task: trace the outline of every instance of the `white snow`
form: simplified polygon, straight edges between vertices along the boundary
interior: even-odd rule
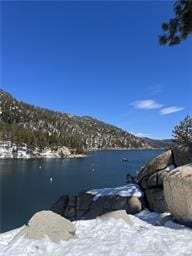
[[[92,220],[74,222],[76,229],[76,238],[68,241],[63,241],[58,244],[52,243],[47,237],[40,241],[31,240],[21,237],[20,239],[11,241],[12,239],[19,229],[8,232],[0,235],[0,256],[80,256],[173,256],[191,256],[192,250],[192,230],[180,225],[170,222],[168,227],[164,227],[154,226],[146,222],[152,219],[157,221],[159,219],[160,215],[156,213],[151,213],[146,210],[136,215],[145,220],[144,221],[135,216],[129,215],[134,224],[133,225],[129,225],[122,220],[111,219],[104,221],[99,218]]]
[[[176,166],[172,164],[168,166],[164,169],[169,172],[170,172],[176,168]]]
[[[33,158],[61,158],[61,157],[58,151],[52,151],[52,150],[48,148],[44,150],[41,153],[40,149],[36,148],[32,153],[32,151],[28,149],[27,145],[24,142],[22,146],[18,146],[10,141],[0,141],[0,159],[3,158],[22,158],[26,159]],[[65,151],[65,158],[79,158],[86,157],[86,155],[80,154],[82,155],[77,154],[73,154],[69,153],[68,155],[66,149]],[[69,150],[68,148],[68,152],[71,152]]]
[[[86,192],[93,195],[95,195],[93,199],[95,201],[100,197],[106,196],[117,195],[124,197],[133,196],[138,197],[142,197],[143,195],[143,193],[137,184],[129,183],[131,184],[127,184],[129,185],[119,187],[111,188],[94,189]]]

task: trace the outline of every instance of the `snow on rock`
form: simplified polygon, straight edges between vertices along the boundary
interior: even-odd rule
[[[173,164],[170,165],[165,168],[165,171],[170,172],[176,168],[177,167]]]
[[[131,184],[127,184],[129,185],[119,187],[111,188],[94,189],[86,192],[93,195],[95,195],[93,199],[95,201],[100,197],[107,196],[118,195],[124,197],[142,197],[143,195],[142,191],[141,190],[137,184],[129,183]]]
[[[30,240],[22,237],[15,242],[10,242],[17,232],[18,233],[19,229],[8,232],[0,235],[0,256],[65,256],[107,256],[165,256],[191,256],[192,246],[192,230],[180,225],[180,229],[175,229],[175,226],[170,227],[157,227],[145,222],[137,217],[130,215],[130,218],[134,225],[129,225],[124,221],[111,218],[107,220],[103,220],[99,218],[91,220],[73,222],[76,227],[76,238],[68,241],[63,241],[58,244],[51,242],[47,237],[40,241]],[[147,219],[150,218],[151,213],[145,210],[142,215]],[[156,218],[158,219],[158,214],[156,214]]]

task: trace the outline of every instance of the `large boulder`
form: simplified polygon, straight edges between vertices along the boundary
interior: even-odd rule
[[[76,220],[76,214],[77,216],[76,208],[76,204],[77,198],[78,197],[74,196],[70,198],[69,199],[69,200],[67,204],[65,209],[64,214],[63,216],[68,219],[72,221]]]
[[[126,210],[126,212],[130,214],[134,214],[140,212],[145,206],[142,192],[138,192],[138,198],[135,193],[125,196],[118,195],[114,194],[115,195],[109,195],[101,196],[95,199],[95,195],[88,192],[82,192],[77,196],[69,197],[64,195],[59,198],[53,205],[50,209],[56,213],[72,221],[77,220],[93,219],[106,213],[117,210]]]
[[[132,214],[138,213],[139,212],[145,207],[143,198],[140,198],[132,196],[133,197],[129,197],[127,200],[127,213]]]
[[[83,219],[83,215],[84,217],[88,211],[89,213],[90,209],[90,208],[93,203],[93,201],[94,195],[84,192],[83,192],[79,193],[79,194],[77,198],[76,205],[76,212],[77,214],[76,219]]]
[[[137,197],[132,196],[126,197],[128,196],[110,195],[112,196],[106,196],[100,197],[95,201],[93,201],[89,208],[89,209],[82,217],[82,219],[91,219],[95,218],[104,214],[112,211],[123,210],[130,214],[134,214],[140,212],[144,207],[144,205],[142,199]]]
[[[50,210],[56,213],[62,215],[60,216],[64,216],[65,211],[67,204],[69,200],[69,196],[67,195],[64,195],[60,196],[56,202],[51,206]]]
[[[152,211],[160,212],[164,212],[167,210],[167,206],[166,202],[164,198],[163,187],[163,181],[166,176],[169,172],[171,170],[175,168],[175,166],[173,160],[172,151],[168,150],[155,158],[146,165],[140,172],[138,176],[138,181],[140,185],[144,192],[146,201],[147,203],[147,207]]]
[[[178,167],[167,175],[164,180],[164,194],[166,202],[167,202],[168,208],[171,213],[175,218],[175,219],[184,224],[188,225],[192,227],[192,163],[190,163],[190,164]]]
[[[59,148],[58,148],[57,152],[60,156],[62,158],[63,157],[67,157],[71,155],[71,153],[69,149],[70,148],[68,148],[64,146]]]
[[[169,151],[164,152],[149,162],[141,171],[138,176],[138,180],[141,181],[144,177],[148,177],[155,173],[156,172],[164,169],[168,166],[172,165],[173,163],[172,151],[171,150],[167,150]]]
[[[113,211],[105,214],[99,217],[97,217],[104,221],[107,221],[111,219],[121,219],[125,221],[128,225],[133,225],[133,223],[130,218],[128,214],[127,214],[125,210],[115,210],[117,211]]]
[[[31,219],[29,221],[28,225],[23,228],[16,236],[18,237],[23,236],[30,239],[40,240],[48,236],[50,240],[57,243],[61,240],[67,240],[71,239],[75,237],[75,226],[68,220],[64,218],[57,214],[50,211],[40,211],[33,215]]]
[[[167,205],[164,196],[163,188],[162,187],[159,187],[155,188],[149,188],[145,190],[145,200],[146,198],[148,208],[152,211],[158,212],[161,213],[167,211]]]
[[[180,166],[188,164],[192,162],[192,144],[187,144],[189,145],[178,145],[174,147],[173,148],[173,154],[174,162],[176,166]]]

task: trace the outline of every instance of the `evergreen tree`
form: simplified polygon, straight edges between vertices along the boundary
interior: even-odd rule
[[[167,44],[170,46],[178,44],[183,40],[187,38],[192,32],[192,0],[179,0],[175,2],[174,7],[175,17],[169,20],[169,22],[165,23],[162,24],[162,29],[164,30],[164,34],[160,36],[159,37],[159,41],[161,45],[163,45]]]
[[[176,144],[180,144],[185,145],[192,144],[192,118],[190,116],[186,116],[183,121],[180,122],[173,130],[173,140]]]

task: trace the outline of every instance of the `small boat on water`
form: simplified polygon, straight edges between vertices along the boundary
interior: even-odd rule
[[[127,162],[128,160],[128,158],[122,158],[121,161],[123,162]]]

